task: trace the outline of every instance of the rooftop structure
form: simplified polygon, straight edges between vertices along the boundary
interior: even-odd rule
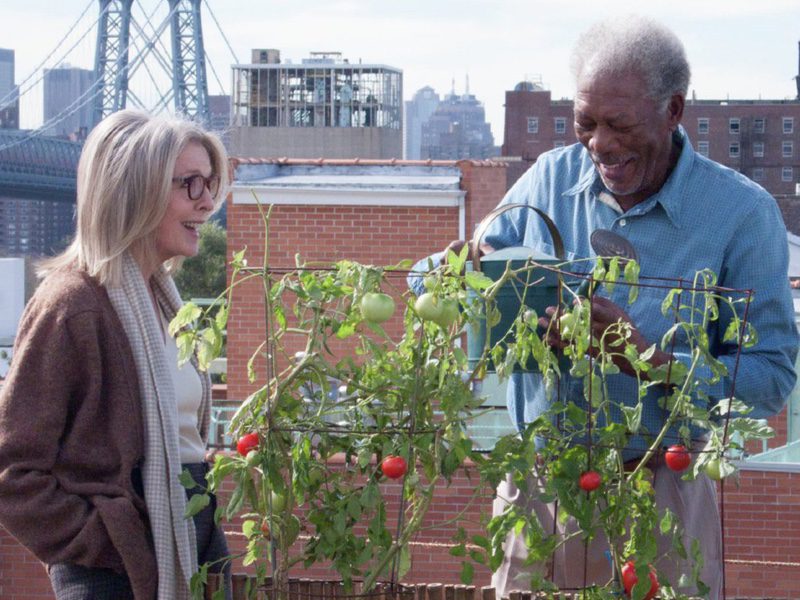
[[[233,66],[233,89],[231,135],[232,152],[237,156],[363,158],[398,158],[402,156],[402,71],[383,64],[352,64],[337,52],[314,52],[299,64],[281,62],[279,50],[257,49],[252,52],[252,63]]]

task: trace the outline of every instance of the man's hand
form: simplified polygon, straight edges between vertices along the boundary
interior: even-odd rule
[[[591,331],[594,339],[603,341],[614,362],[622,372],[632,376],[637,375],[628,359],[623,356],[624,344],[617,344],[621,336],[625,338],[625,343],[634,345],[640,354],[652,346],[633,324],[629,316],[620,306],[605,298],[595,295],[591,300],[590,312],[591,318]],[[547,316],[539,318],[539,325],[548,330],[546,342],[553,348],[563,349],[570,343],[559,335],[560,329],[553,320],[561,317],[562,311],[557,307],[551,306],[546,309]],[[657,348],[649,362],[654,367],[669,363],[672,357]],[[599,349],[594,342],[590,347],[589,353],[595,358],[599,353]],[[575,302],[590,302],[590,300],[581,299]],[[642,377],[646,379],[646,373],[641,373]]]

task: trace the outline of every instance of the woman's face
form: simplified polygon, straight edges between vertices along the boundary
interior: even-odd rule
[[[174,169],[172,189],[167,210],[157,230],[156,248],[161,263],[177,256],[190,257],[196,255],[199,249],[199,228],[208,218],[214,207],[214,202],[208,187],[204,187],[199,199],[193,200],[189,197],[186,179],[194,175],[200,175],[207,178],[213,174],[209,155],[204,146],[196,142],[190,142],[178,156]]]

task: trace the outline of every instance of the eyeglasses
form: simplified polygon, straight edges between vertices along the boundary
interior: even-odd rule
[[[199,174],[195,174],[185,177],[180,177],[172,178],[172,183],[180,183],[180,187],[186,188],[189,199],[194,200],[200,199],[205,189],[208,188],[212,199],[215,199],[219,190],[220,182],[220,178],[217,174],[209,177],[205,177]]]

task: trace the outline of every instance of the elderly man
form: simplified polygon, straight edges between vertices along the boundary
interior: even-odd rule
[[[597,23],[578,40],[572,61],[577,88],[574,105],[574,128],[579,144],[544,153],[500,203],[528,203],[550,215],[561,233],[568,259],[591,257],[590,234],[600,227],[626,237],[636,249],[643,276],[691,279],[698,270],[708,268],[717,273],[722,287],[756,290],[748,317],[760,336],[757,346],[743,350],[736,369],[736,395],[753,407],[753,417],[771,416],[781,409],[795,382],[794,363],[798,342],[788,281],[786,231],[775,201],[766,191],[745,177],[696,153],[680,124],[691,72],[681,43],[672,32],[649,20],[633,17]],[[700,542],[705,565],[701,575],[715,599],[722,591],[721,536],[715,484],[705,476],[687,482],[661,464],[653,467],[657,501],[661,509],[670,508],[680,518],[687,536]],[[602,290],[594,298],[593,317],[599,327],[625,317],[635,325],[632,341],[642,350],[659,340],[672,323],[659,312],[664,291],[642,289],[638,300],[623,311],[625,290],[609,294]],[[496,218],[483,241],[490,247],[527,246],[554,256],[545,223],[530,211],[510,210]],[[594,542],[585,557],[582,542],[562,550],[551,567],[554,578],[563,587],[582,587],[586,561],[590,582],[605,583],[612,573],[602,543]],[[513,374],[507,391],[511,420],[520,428],[547,410],[550,401],[538,374]],[[512,533],[506,543],[506,559],[493,578],[499,594],[529,586],[531,566],[525,565],[526,551],[523,541]],[[499,487],[494,510],[502,512],[509,503],[520,503],[547,519],[553,507],[544,506],[515,488],[510,478]],[[624,373],[613,377],[608,394],[630,404],[636,402],[636,379]],[[642,423],[648,431],[660,431],[664,417],[655,393],[644,400]],[[721,331],[711,330],[712,346],[733,375],[736,349],[721,341]],[[730,374],[706,390],[712,402],[730,395],[732,381]],[[676,586],[684,565],[661,560],[657,568]],[[624,460],[637,460],[643,453],[648,441],[634,436],[624,453]],[[672,355],[657,351],[651,362],[688,361],[679,344]],[[421,277],[409,277],[410,285],[421,292]],[[565,384],[568,392],[582,397],[582,389]],[[464,242],[456,241],[448,247],[459,250]]]

